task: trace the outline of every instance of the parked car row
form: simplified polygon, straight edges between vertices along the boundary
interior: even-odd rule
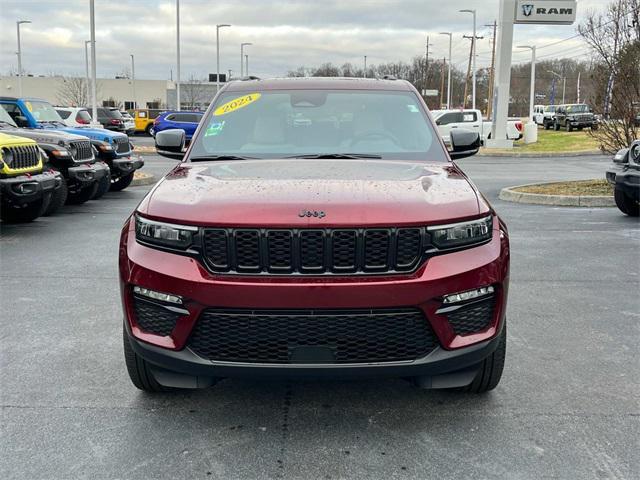
[[[80,204],[92,199],[101,198],[108,190],[117,191],[125,189],[132,183],[135,170],[143,167],[143,160],[131,157],[133,148],[127,136],[123,133],[83,126],[68,126],[51,104],[43,100],[32,98],[0,97],[0,191],[0,218],[6,222],[20,222],[31,221],[39,216],[52,214],[64,204]],[[67,117],[75,121],[83,118],[79,110],[70,112]]]
[[[534,106],[534,122],[547,130],[553,128],[556,132],[564,128],[568,133],[575,129],[582,131],[583,128],[590,128],[595,131],[598,127],[598,119],[588,104],[563,104],[561,105],[538,105]]]

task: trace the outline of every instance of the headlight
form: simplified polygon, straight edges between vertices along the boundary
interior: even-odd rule
[[[136,237],[140,241],[160,246],[180,249],[185,250],[192,244],[194,234],[198,231],[197,227],[191,226],[170,224],[166,223],[149,220],[136,215],[135,217]]]
[[[100,144],[98,148],[102,151],[112,151],[113,149],[113,147],[109,144]]]
[[[59,157],[70,157],[71,155],[69,151],[63,148],[57,148],[56,150],[52,150],[51,152],[54,156]]]
[[[481,243],[491,239],[492,235],[492,215],[481,219],[453,224],[447,225],[427,227],[427,229],[431,236],[431,242],[439,249],[449,249],[459,247],[468,246]]]
[[[4,163],[8,164],[6,165],[11,165],[13,158],[13,152],[9,149],[2,149],[2,153],[0,157]]]

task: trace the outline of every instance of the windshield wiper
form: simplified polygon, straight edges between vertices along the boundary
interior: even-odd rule
[[[5,124],[3,125],[7,125],[11,127],[17,128],[16,125],[13,124],[9,122],[2,120],[0,120],[0,125]]]
[[[208,156],[200,156],[190,157],[190,161],[205,161],[226,160],[243,160],[256,159],[256,157],[243,156],[235,155],[210,155]]]
[[[382,155],[370,154],[346,153],[326,153],[324,154],[303,154],[284,157],[285,158],[315,159],[381,159]]]
[[[40,121],[37,123],[41,123],[48,124],[66,126],[64,123],[59,121],[54,120],[52,121]]]

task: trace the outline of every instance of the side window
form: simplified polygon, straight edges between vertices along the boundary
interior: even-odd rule
[[[3,103],[2,106],[5,110],[11,117],[14,121],[15,122],[16,121],[16,117],[23,115],[17,104],[7,104]]]
[[[170,114],[165,117],[165,120],[172,121],[176,121],[177,114]]]
[[[197,114],[187,114],[189,115],[184,115],[188,117],[187,121],[194,123],[199,123],[199,122],[202,117],[201,115]]]
[[[147,116],[147,112],[141,111],[139,112],[137,112],[138,119],[139,118],[146,118]]]
[[[464,112],[463,115],[463,122],[470,123],[476,122],[477,120],[477,113],[475,112]]]
[[[447,125],[453,123],[459,123],[461,120],[461,114],[458,112],[451,112],[443,115],[436,120],[437,125]]]
[[[62,119],[67,119],[71,114],[71,112],[63,110],[56,110],[58,114],[59,114]]]

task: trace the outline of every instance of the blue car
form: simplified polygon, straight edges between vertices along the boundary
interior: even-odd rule
[[[185,132],[186,140],[190,141],[198,125],[204,114],[204,112],[186,111],[169,111],[161,113],[155,120],[150,132],[153,137],[158,132],[169,129],[180,129]]]
[[[0,104],[8,112],[19,127],[24,128],[56,130],[83,136],[89,138],[98,155],[98,159],[104,161],[110,169],[110,190],[119,191],[129,186],[133,179],[135,170],[140,168],[145,164],[141,159],[131,158],[132,147],[126,134],[99,128],[73,127],[68,127],[50,103],[41,99],[31,98],[0,97]]]

